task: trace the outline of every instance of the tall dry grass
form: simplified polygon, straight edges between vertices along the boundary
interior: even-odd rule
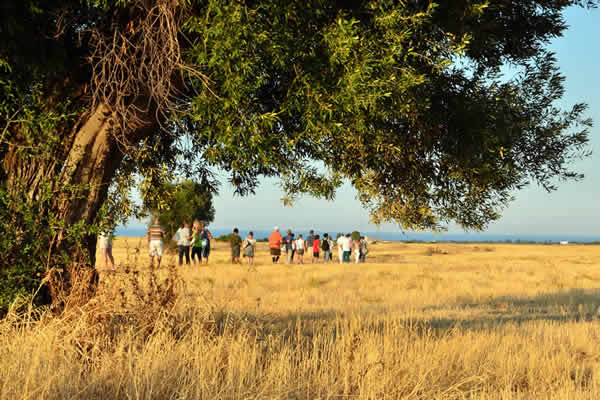
[[[143,245],[132,239],[119,239],[116,244],[115,258],[123,263],[119,274],[102,273],[100,294],[87,305],[69,307],[62,316],[38,315],[11,315],[0,323],[0,398],[13,399],[331,399],[465,399],[591,399],[600,398],[600,263],[600,248],[592,246],[447,245],[385,244],[373,246],[368,265],[269,265],[266,249],[261,249],[257,267],[227,265],[228,251],[223,245],[214,251],[209,266],[173,268],[174,257],[165,258],[165,266],[156,272],[148,268]]]

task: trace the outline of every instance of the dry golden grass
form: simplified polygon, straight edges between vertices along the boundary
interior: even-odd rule
[[[45,314],[36,320],[12,315],[0,324],[0,397],[4,399],[397,399],[600,399],[600,246],[401,244],[372,245],[367,264],[271,265],[266,247],[259,248],[256,268],[228,264],[229,252],[226,244],[216,244],[209,266],[176,268],[180,278],[168,281],[177,288],[178,297],[166,294],[164,280],[175,257],[166,257],[156,280],[147,266],[134,274],[132,265],[147,265],[145,243],[137,239],[121,238],[115,242],[115,260],[124,264],[117,274],[102,273],[99,297],[82,309],[73,308],[57,319]]]

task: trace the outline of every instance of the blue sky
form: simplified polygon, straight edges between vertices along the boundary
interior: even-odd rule
[[[568,11],[567,20],[570,27],[563,37],[553,41],[549,48],[556,52],[562,72],[566,77],[565,105],[583,101],[589,105],[588,115],[593,118],[596,125],[590,132],[592,157],[573,165],[577,170],[585,174],[585,179],[580,182],[559,184],[558,190],[549,194],[539,187],[532,186],[514,194],[517,199],[504,211],[502,219],[490,225],[486,232],[508,234],[549,234],[596,235],[600,227],[600,212],[597,207],[600,196],[600,174],[598,160],[600,153],[600,74],[596,71],[600,61],[600,47],[594,40],[600,40],[600,10],[573,8]],[[305,197],[300,199],[292,208],[283,206],[280,201],[283,195],[276,180],[263,180],[255,196],[241,198],[234,195],[232,189],[226,182],[222,186],[219,196],[214,199],[216,218],[211,225],[212,229],[229,229],[234,226],[251,229],[271,229],[275,224],[286,228],[348,231],[353,229],[390,232],[399,230],[397,226],[391,225],[377,226],[369,224],[369,216],[356,199],[354,190],[349,184],[343,187],[332,202]],[[459,228],[450,226],[450,232],[461,232]]]

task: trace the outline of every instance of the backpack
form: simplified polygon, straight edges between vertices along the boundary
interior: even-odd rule
[[[253,256],[254,248],[253,244],[251,242],[247,241],[246,240],[246,244],[244,248],[244,256],[249,257],[249,256]]]
[[[330,249],[329,242],[326,238],[324,241],[323,239],[322,245],[322,247],[321,245],[323,251],[329,251]]]
[[[200,234],[201,246],[201,248],[205,248],[208,247],[209,242],[208,241],[208,235],[204,229]]]

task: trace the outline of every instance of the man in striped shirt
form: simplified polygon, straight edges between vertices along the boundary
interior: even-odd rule
[[[157,267],[160,267],[163,251],[163,242],[165,234],[164,230],[159,223],[159,218],[155,216],[154,222],[149,228],[147,234],[147,238],[149,245],[149,253],[151,266],[154,261],[154,257],[157,257]]]

